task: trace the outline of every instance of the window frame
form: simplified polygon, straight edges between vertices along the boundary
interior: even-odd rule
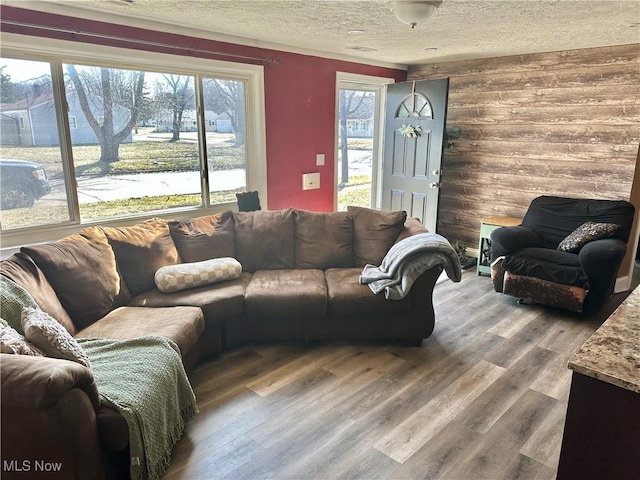
[[[263,204],[267,204],[266,165],[266,144],[264,78],[264,66],[248,64],[122,48],[50,39],[45,42],[39,37],[30,37],[2,32],[0,38],[2,45],[1,57],[48,62],[53,65],[52,72],[61,71],[61,65],[65,63],[122,69],[140,70],[194,76],[197,84],[203,78],[223,78],[245,82],[246,136],[246,190],[259,190]],[[236,208],[235,201],[207,206],[188,207],[158,211],[148,214],[137,214],[94,221],[82,222],[77,214],[77,205],[72,205],[69,221],[59,224],[21,228],[2,231],[2,250],[27,244],[54,240],[93,225],[123,226],[138,223],[152,217],[160,217],[176,219],[185,219]],[[62,124],[61,147],[62,161],[68,171],[72,171],[72,157],[70,141],[68,120]],[[201,184],[203,198],[208,198],[208,192],[204,190],[207,176],[206,159],[202,159],[206,152],[201,151]],[[76,199],[75,180],[66,176],[67,188]]]
[[[372,176],[371,193],[371,207],[381,209],[382,193],[382,158],[384,150],[384,141],[385,109],[387,89],[387,85],[395,83],[395,78],[381,77],[337,71],[336,75],[335,98],[335,120],[336,130],[334,146],[334,183],[338,177],[339,135],[338,136],[340,92],[341,89],[369,91],[375,92],[376,98],[376,106],[373,120],[374,124],[372,131],[373,138],[378,140],[373,142]],[[334,212],[338,207],[338,188],[334,188]]]

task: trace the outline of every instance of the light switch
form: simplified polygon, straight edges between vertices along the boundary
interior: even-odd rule
[[[321,166],[325,165],[325,154],[321,153],[316,155],[316,164],[317,166]]]
[[[302,175],[302,189],[305,190],[316,189],[320,188],[320,175],[317,171],[316,173],[308,173]]]

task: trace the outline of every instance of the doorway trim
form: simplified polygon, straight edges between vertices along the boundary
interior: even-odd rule
[[[334,168],[333,181],[334,185],[333,210],[337,211],[338,201],[337,177],[338,178],[338,156],[339,101],[341,89],[367,90],[376,92],[376,104],[374,116],[374,139],[378,139],[373,146],[372,171],[372,184],[371,189],[372,207],[380,208],[381,202],[382,162],[383,149],[384,115],[386,103],[386,85],[396,83],[394,78],[372,76],[338,71],[336,75],[335,102],[334,159]]]

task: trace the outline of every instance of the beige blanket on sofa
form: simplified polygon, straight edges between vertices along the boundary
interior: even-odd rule
[[[196,400],[184,369],[178,347],[171,341],[163,337],[142,337],[129,340],[77,339],[89,357],[102,403],[118,411],[125,419],[129,428],[130,450],[131,461],[130,466],[131,479],[159,479],[169,465],[172,448],[182,436],[186,422],[197,414]]]

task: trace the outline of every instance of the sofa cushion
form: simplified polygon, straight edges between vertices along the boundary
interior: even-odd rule
[[[612,237],[621,226],[617,224],[609,223],[585,222],[577,228],[560,242],[557,248],[559,250],[572,253],[577,253],[583,246],[592,241]]]
[[[353,217],[346,212],[320,213],[302,210],[295,210],[294,214],[295,224],[295,268],[304,269],[321,269],[349,267],[353,267]]]
[[[245,296],[245,307],[247,316],[262,318],[318,318],[324,316],[327,311],[327,288],[323,271],[315,269],[295,269],[291,270],[260,270],[255,272],[247,288]]]
[[[202,309],[206,322],[218,322],[242,316],[244,312],[244,294],[252,276],[249,272],[242,272],[239,278],[219,283],[176,292],[164,293],[156,289],[139,295],[131,299],[129,306],[165,307],[174,306],[196,306]]]
[[[25,334],[25,338],[43,351],[48,357],[58,358],[73,361],[89,368],[91,367],[89,358],[77,341],[69,334],[69,332],[52,317],[42,310],[25,307],[22,313],[22,323]]]
[[[407,215],[405,211],[381,211],[362,207],[348,206],[347,211],[354,217],[354,241],[353,245],[355,266],[360,267],[370,264],[378,266],[403,229]]]
[[[114,310],[101,319],[77,334],[75,338],[102,338],[124,340],[147,336],[161,336],[169,339],[176,343],[180,350],[183,359],[193,347],[204,328],[203,312],[197,307],[188,307],[184,306],[160,308],[136,307],[125,306]]]
[[[173,292],[233,279],[238,278],[242,271],[242,267],[238,261],[229,257],[224,257],[206,260],[200,262],[184,263],[162,267],[155,273],[155,283],[158,289],[163,292]]]
[[[412,292],[402,300],[386,300],[383,294],[374,295],[368,285],[360,284],[358,279],[363,271],[360,267],[344,269],[329,269],[325,271],[325,276],[328,293],[328,302],[329,312],[332,316],[336,315],[359,316],[378,316],[388,314],[399,314],[411,311],[411,300]],[[394,321],[391,316],[388,321]]]
[[[69,331],[70,334],[75,334],[77,330],[69,315],[62,305],[53,288],[42,271],[33,261],[29,256],[21,252],[17,252],[7,259],[0,263],[0,273],[22,287],[29,292],[38,306],[54,318]]]
[[[155,288],[154,277],[156,271],[161,267],[178,263],[179,259],[178,252],[170,234],[166,221],[161,219],[152,219],[130,227],[101,227],[114,251],[119,268],[132,296]]]
[[[187,221],[176,220],[168,222],[170,233],[180,256],[182,262],[196,262],[213,258],[226,257],[235,257],[235,230],[233,213],[229,211],[211,215],[193,218]]]
[[[30,342],[21,334],[13,328],[2,318],[0,318],[0,353],[14,354],[36,356],[44,356],[44,352],[38,347]]]
[[[553,249],[539,248],[525,248],[505,257],[503,267],[505,271],[523,277],[532,277],[563,285],[578,286],[585,289],[589,289],[589,280],[580,263],[578,255]]]
[[[234,213],[235,223],[236,258],[242,265],[244,271],[253,272],[262,269],[285,269],[294,267],[294,221],[292,208],[287,210],[269,211],[241,212]]]
[[[395,241],[397,243],[404,239],[409,237],[415,235],[423,233],[428,233],[427,229],[421,222],[418,218],[414,217],[410,217],[406,219],[406,220],[400,233]]]
[[[130,297],[127,287],[123,282],[118,270],[114,253],[102,231],[96,227],[83,229],[80,233],[70,235],[52,243],[27,247],[22,247],[21,251],[29,255],[43,272],[55,291],[63,307],[68,313],[77,329],[81,329],[97,320],[114,308],[126,303]]]

